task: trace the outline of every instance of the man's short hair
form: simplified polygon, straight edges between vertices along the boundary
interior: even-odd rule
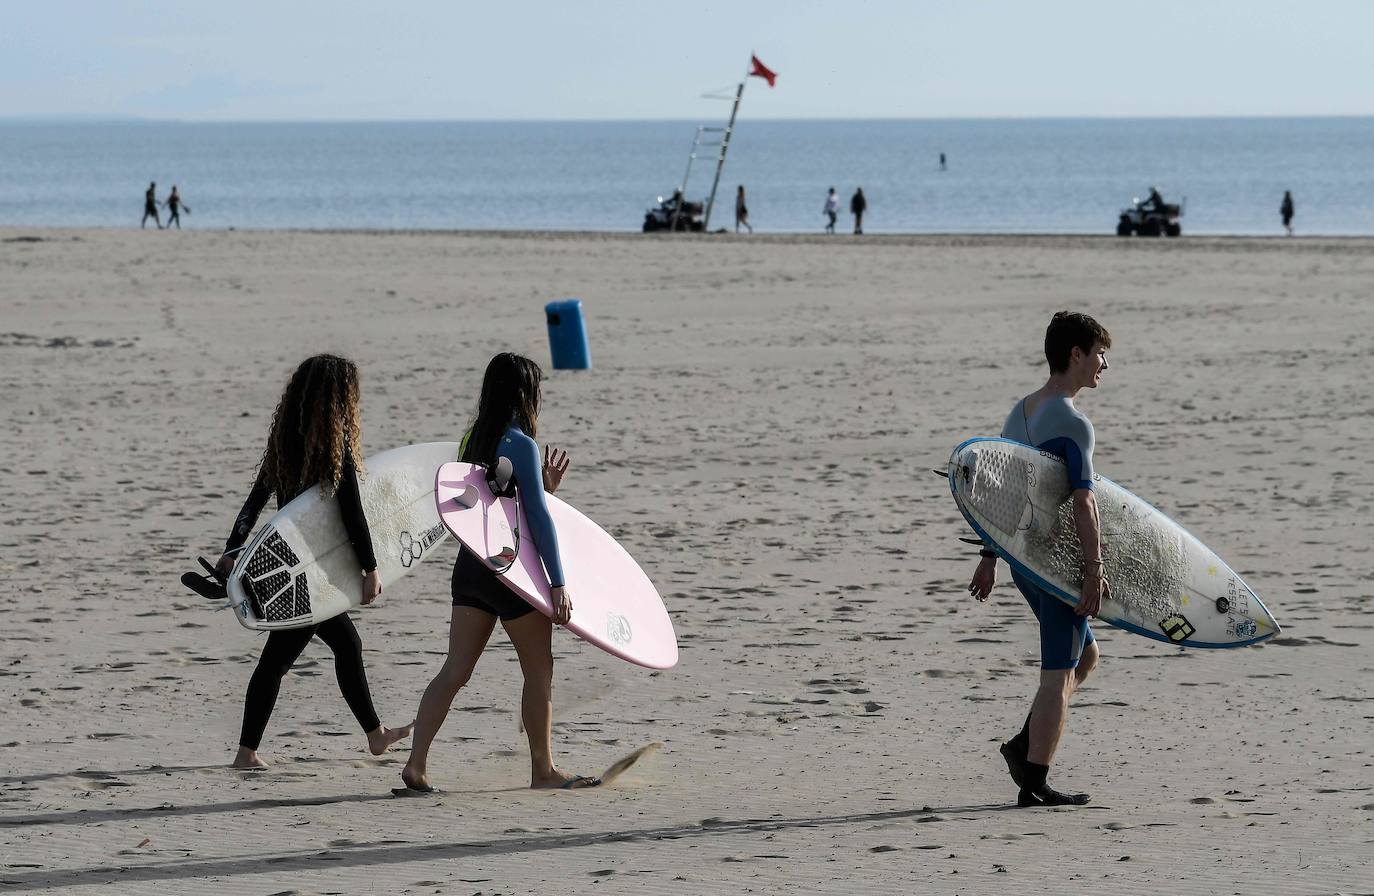
[[[1105,348],[1110,348],[1112,343],[1110,333],[1093,318],[1080,312],[1060,311],[1053,316],[1045,335],[1044,352],[1052,373],[1059,373],[1068,369],[1073,347],[1078,346],[1085,354],[1091,352],[1094,343],[1100,342]]]

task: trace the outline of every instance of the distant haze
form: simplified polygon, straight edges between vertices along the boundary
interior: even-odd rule
[[[22,5],[0,32],[0,117],[142,117],[208,120],[619,119],[719,117],[724,104],[700,95],[738,82],[753,51],[781,76],[775,90],[751,78],[745,113],[754,118],[904,118],[1081,116],[1374,115],[1367,44],[1374,31],[1374,2],[1319,0],[1303,4],[1270,0],[1169,0],[1127,5],[1094,0],[888,1],[841,3],[786,0],[678,5],[625,0],[499,4],[420,0],[392,5],[347,2],[101,3],[56,1]]]

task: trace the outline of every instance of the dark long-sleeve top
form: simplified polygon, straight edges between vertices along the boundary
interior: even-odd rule
[[[363,571],[370,572],[378,567],[368,525],[362,506],[355,464],[350,452],[346,451],[336,494],[346,532]],[[225,553],[235,550],[246,542],[253,529],[260,514],[272,493],[272,489],[260,472],[236,520],[225,546]],[[277,496],[279,509],[298,495]]]
[[[538,444],[515,425],[511,425],[505,432],[497,449],[497,457],[507,457],[511,462],[524,513],[534,542],[544,566],[551,587],[559,587],[565,584],[556,530],[549,512],[543,482],[542,463]]]

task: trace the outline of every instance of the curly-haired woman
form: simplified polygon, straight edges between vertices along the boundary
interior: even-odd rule
[[[334,355],[316,355],[300,363],[278,402],[255,483],[236,521],[216,569],[224,577],[232,570],[234,552],[245,543],[269,497],[275,494],[279,508],[317,483],[322,495],[336,494],[348,537],[356,553],[363,579],[363,604],[372,603],[382,590],[358,484],[360,445],[359,376],[354,363]],[[279,691],[281,681],[312,638],[318,636],[334,653],[336,674],[340,690],[367,737],[370,751],[376,756],[410,733],[410,726],[393,730],[381,725],[372,704],[363,663],[361,640],[347,612],[314,626],[270,632],[247,690],[239,748],[232,767],[243,769],[266,768],[257,751]]]

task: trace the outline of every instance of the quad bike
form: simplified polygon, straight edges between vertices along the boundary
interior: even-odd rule
[[[1161,236],[1176,237],[1181,234],[1181,226],[1178,220],[1183,212],[1182,204],[1166,203],[1157,191],[1151,190],[1150,196],[1144,200],[1134,199],[1132,207],[1124,209],[1120,213],[1116,231],[1118,236]]]
[[[657,198],[658,205],[646,211],[642,229],[645,233],[669,230],[699,232],[704,231],[704,203],[685,201],[679,192],[675,192],[672,196],[666,199],[661,196]]]

